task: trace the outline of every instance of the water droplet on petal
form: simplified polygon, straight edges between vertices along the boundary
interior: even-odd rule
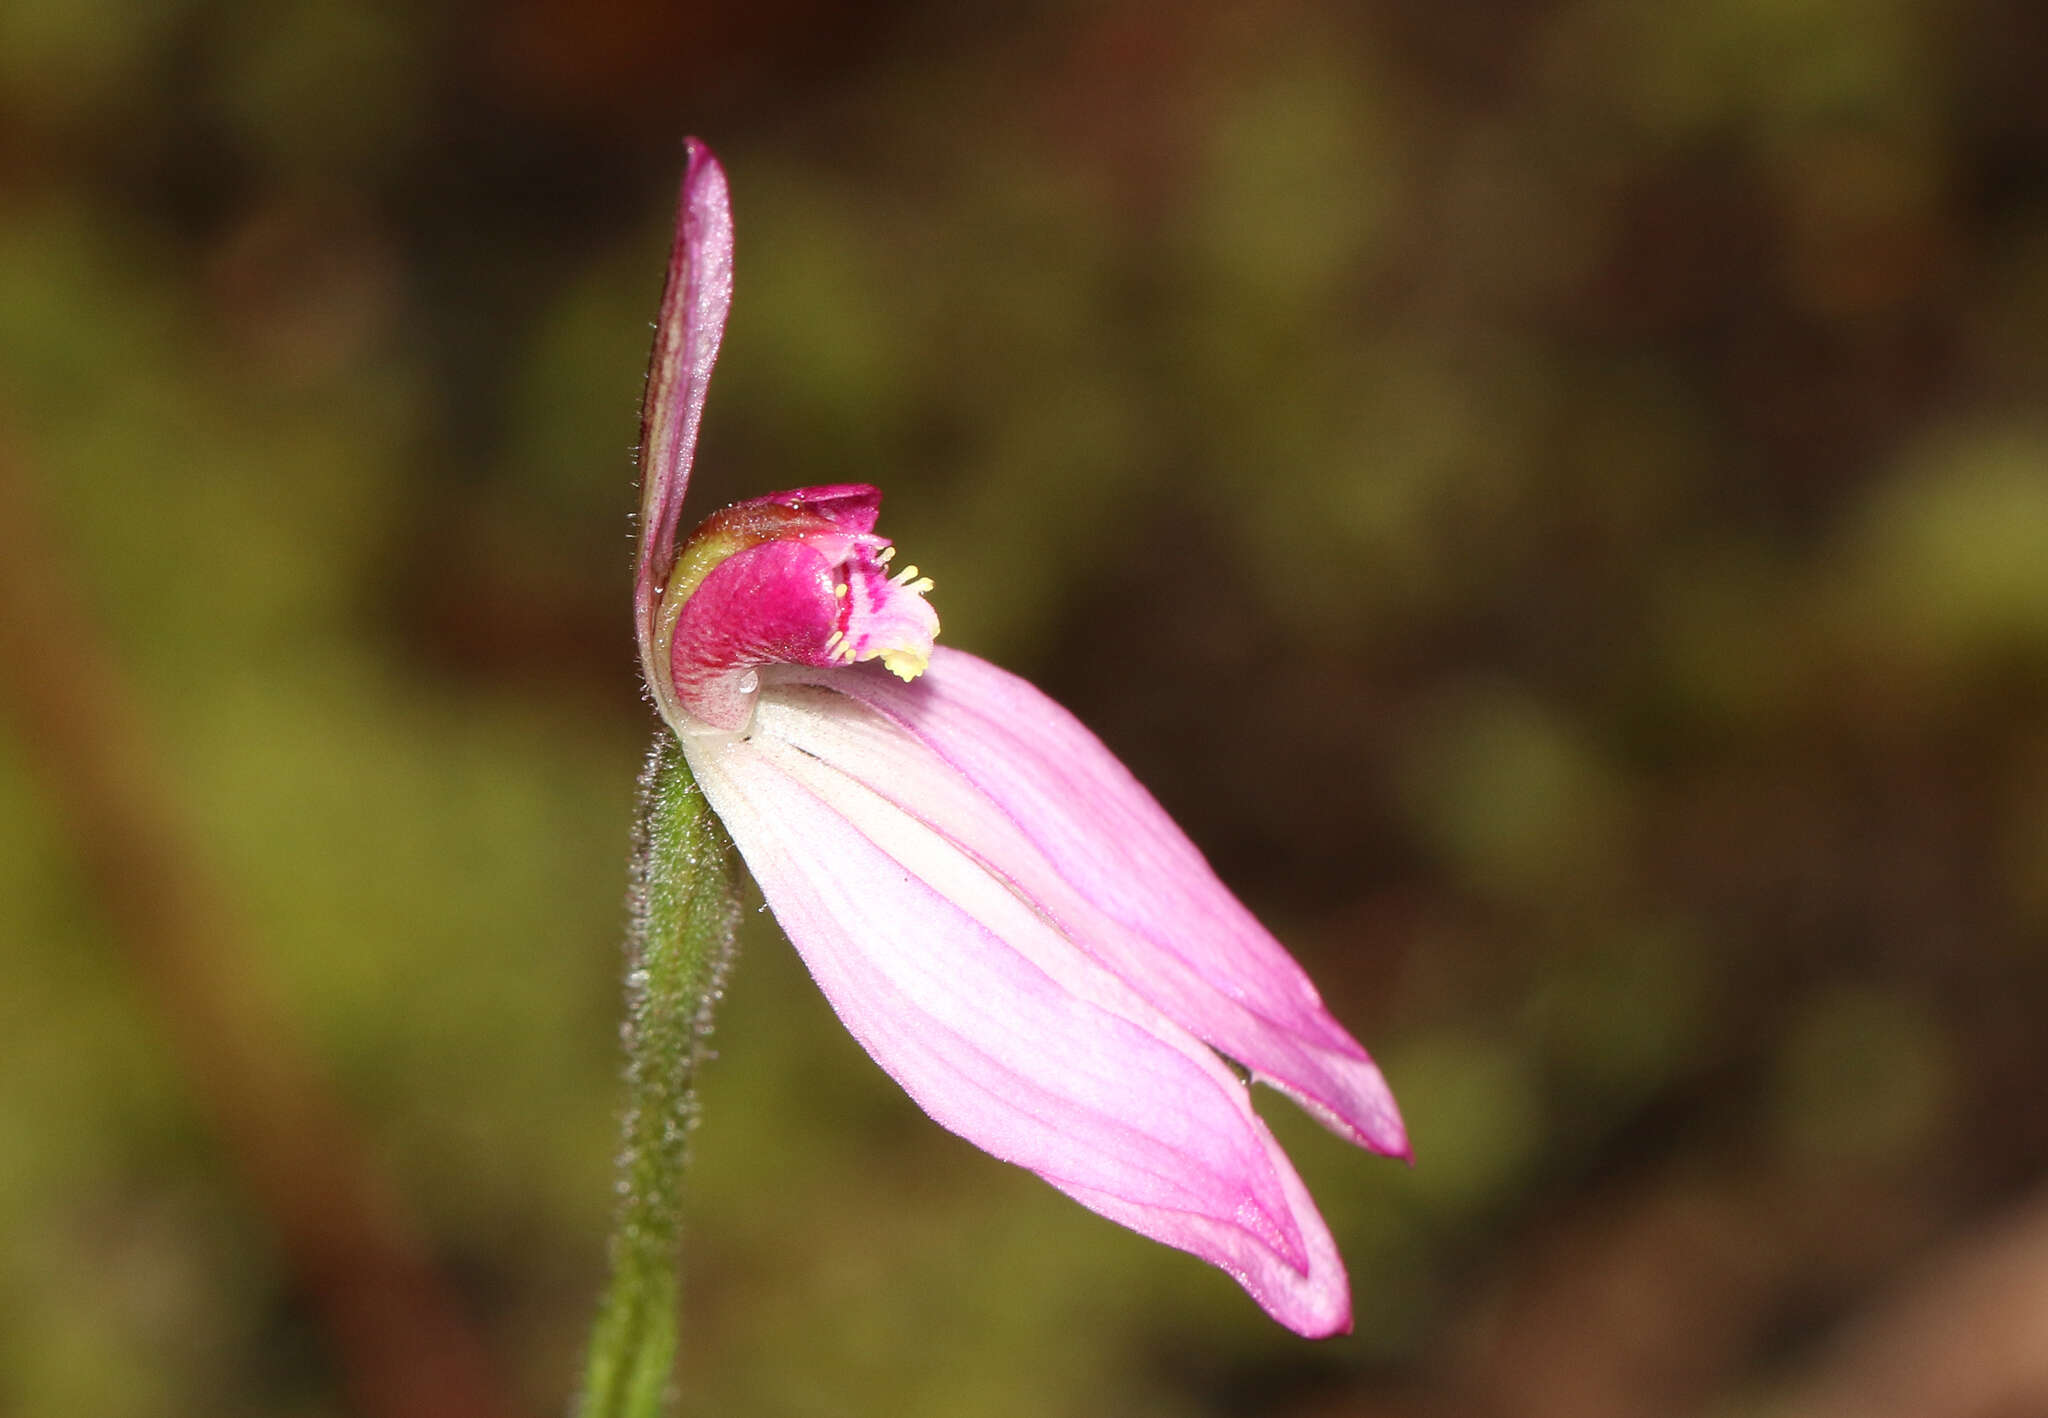
[[[753,694],[759,687],[759,675],[755,670],[749,669],[740,676],[738,683],[738,689],[741,694]]]

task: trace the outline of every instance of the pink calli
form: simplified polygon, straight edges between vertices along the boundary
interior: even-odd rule
[[[705,394],[730,302],[732,233],[725,177],[709,151],[692,139],[643,420],[643,496],[635,613],[647,681],[693,772],[786,932],[849,1032],[934,1120],[995,1156],[1025,1166],[1101,1215],[1222,1267],[1279,1323],[1312,1338],[1348,1330],[1351,1303],[1341,1258],[1311,1198],[1224,1057],[1287,1093],[1339,1135],[1380,1153],[1407,1157],[1408,1140],[1392,1095],[1365,1050],[1330,1016],[1303,970],[1227,889],[1154,799],[1082,724],[1026,682],[964,652],[933,647],[939,624],[915,567],[890,572],[891,545],[873,532],[881,495],[869,486],[808,487],[717,512],[683,545],[676,542]]]

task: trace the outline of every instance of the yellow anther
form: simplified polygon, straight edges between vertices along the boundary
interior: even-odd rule
[[[914,680],[928,669],[929,659],[928,655],[918,650],[906,648],[896,648],[880,652],[880,656],[886,668],[906,682]]]

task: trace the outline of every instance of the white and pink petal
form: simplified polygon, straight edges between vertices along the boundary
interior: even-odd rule
[[[963,652],[939,649],[917,685],[900,685],[881,675],[789,669],[780,681],[826,687],[879,713],[934,757],[921,773],[905,769],[906,749],[890,735],[817,718],[788,731],[1011,876],[1092,955],[1182,1027],[1289,1095],[1339,1135],[1387,1155],[1409,1156],[1407,1134],[1391,1092],[1367,1052],[1332,1018],[1305,972],[1216,876],[1200,853],[1138,781],[1077,719],[1027,682]],[[943,784],[948,774],[972,788],[978,802]]]
[[[1025,1166],[1092,1208],[1142,1233],[1202,1257],[1232,1274],[1277,1319],[1303,1334],[1328,1334],[1349,1326],[1348,1289],[1334,1244],[1301,1183],[1234,1076],[1208,1051],[1088,955],[971,854],[882,795],[757,725],[752,736],[703,734],[683,740],[693,769],[783,927],[848,1030],[935,1120],[997,1157]]]

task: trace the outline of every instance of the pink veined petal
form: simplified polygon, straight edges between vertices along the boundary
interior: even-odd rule
[[[726,177],[717,161],[700,141],[689,139],[687,165],[679,197],[677,227],[659,313],[642,412],[640,454],[642,492],[635,594],[636,622],[649,685],[661,684],[653,658],[653,619],[660,592],[674,564],[680,511],[688,487],[709,379],[716,360],[731,302],[733,233]]]
[[[1334,1296],[1329,1286],[1304,1288],[1294,1283],[1291,1273],[1276,1270],[1259,1251],[1254,1237],[1240,1228],[1210,1218],[1187,1215],[1181,1221],[1183,1240],[1170,1242],[1211,1262],[1231,1275],[1271,1317],[1306,1338],[1323,1338],[1352,1329],[1348,1285],[1341,1268],[1342,1262],[1325,1228],[1309,1235],[1311,1246],[1328,1246],[1327,1262],[1336,1275]],[[1151,1234],[1139,1220],[1132,1218],[1121,1199],[1055,1180],[1054,1185],[1094,1211],[1144,1234]],[[1291,1166],[1281,1169],[1281,1182],[1293,1207],[1316,1215],[1312,1198]],[[1325,1265],[1324,1253],[1317,1250],[1315,1267]]]
[[[886,542],[819,523],[828,530],[759,543],[732,553],[712,568],[680,608],[670,638],[670,686],[677,701],[696,719],[714,728],[735,731],[747,726],[762,667],[778,664],[814,666],[844,665],[876,655],[887,661],[901,655],[921,670],[937,629],[937,617],[916,586],[903,586],[887,577],[867,544]]]
[[[932,1118],[993,1155],[1029,1168],[1103,1215],[1225,1268],[1275,1318],[1303,1335],[1324,1335],[1349,1327],[1348,1286],[1333,1241],[1290,1165],[1231,1074],[1208,1052],[1091,960],[971,857],[887,800],[810,756],[759,730],[750,736],[686,735],[685,751],[708,798],[735,840],[776,916],[848,1030]]]
[[[1386,1155],[1410,1156],[1407,1134],[1391,1092],[1365,1050],[1331,1017],[1305,972],[1216,877],[1204,858],[1127,769],[1074,717],[1025,681],[963,652],[936,649],[926,675],[907,686],[862,670],[782,670],[778,678],[833,689],[883,714],[974,787],[1037,854],[1020,854],[985,812],[927,788],[934,780],[868,749],[833,743],[820,720],[803,744],[885,794],[1006,874],[1064,924],[1078,944],[1182,1027],[1286,1093],[1339,1135]]]
[[[828,643],[839,609],[834,592],[833,562],[821,551],[800,541],[769,541],[733,554],[709,572],[678,615],[671,643],[672,682],[677,697],[693,716],[717,728],[738,729],[749,719],[757,676],[752,668],[772,662],[834,664]]]

